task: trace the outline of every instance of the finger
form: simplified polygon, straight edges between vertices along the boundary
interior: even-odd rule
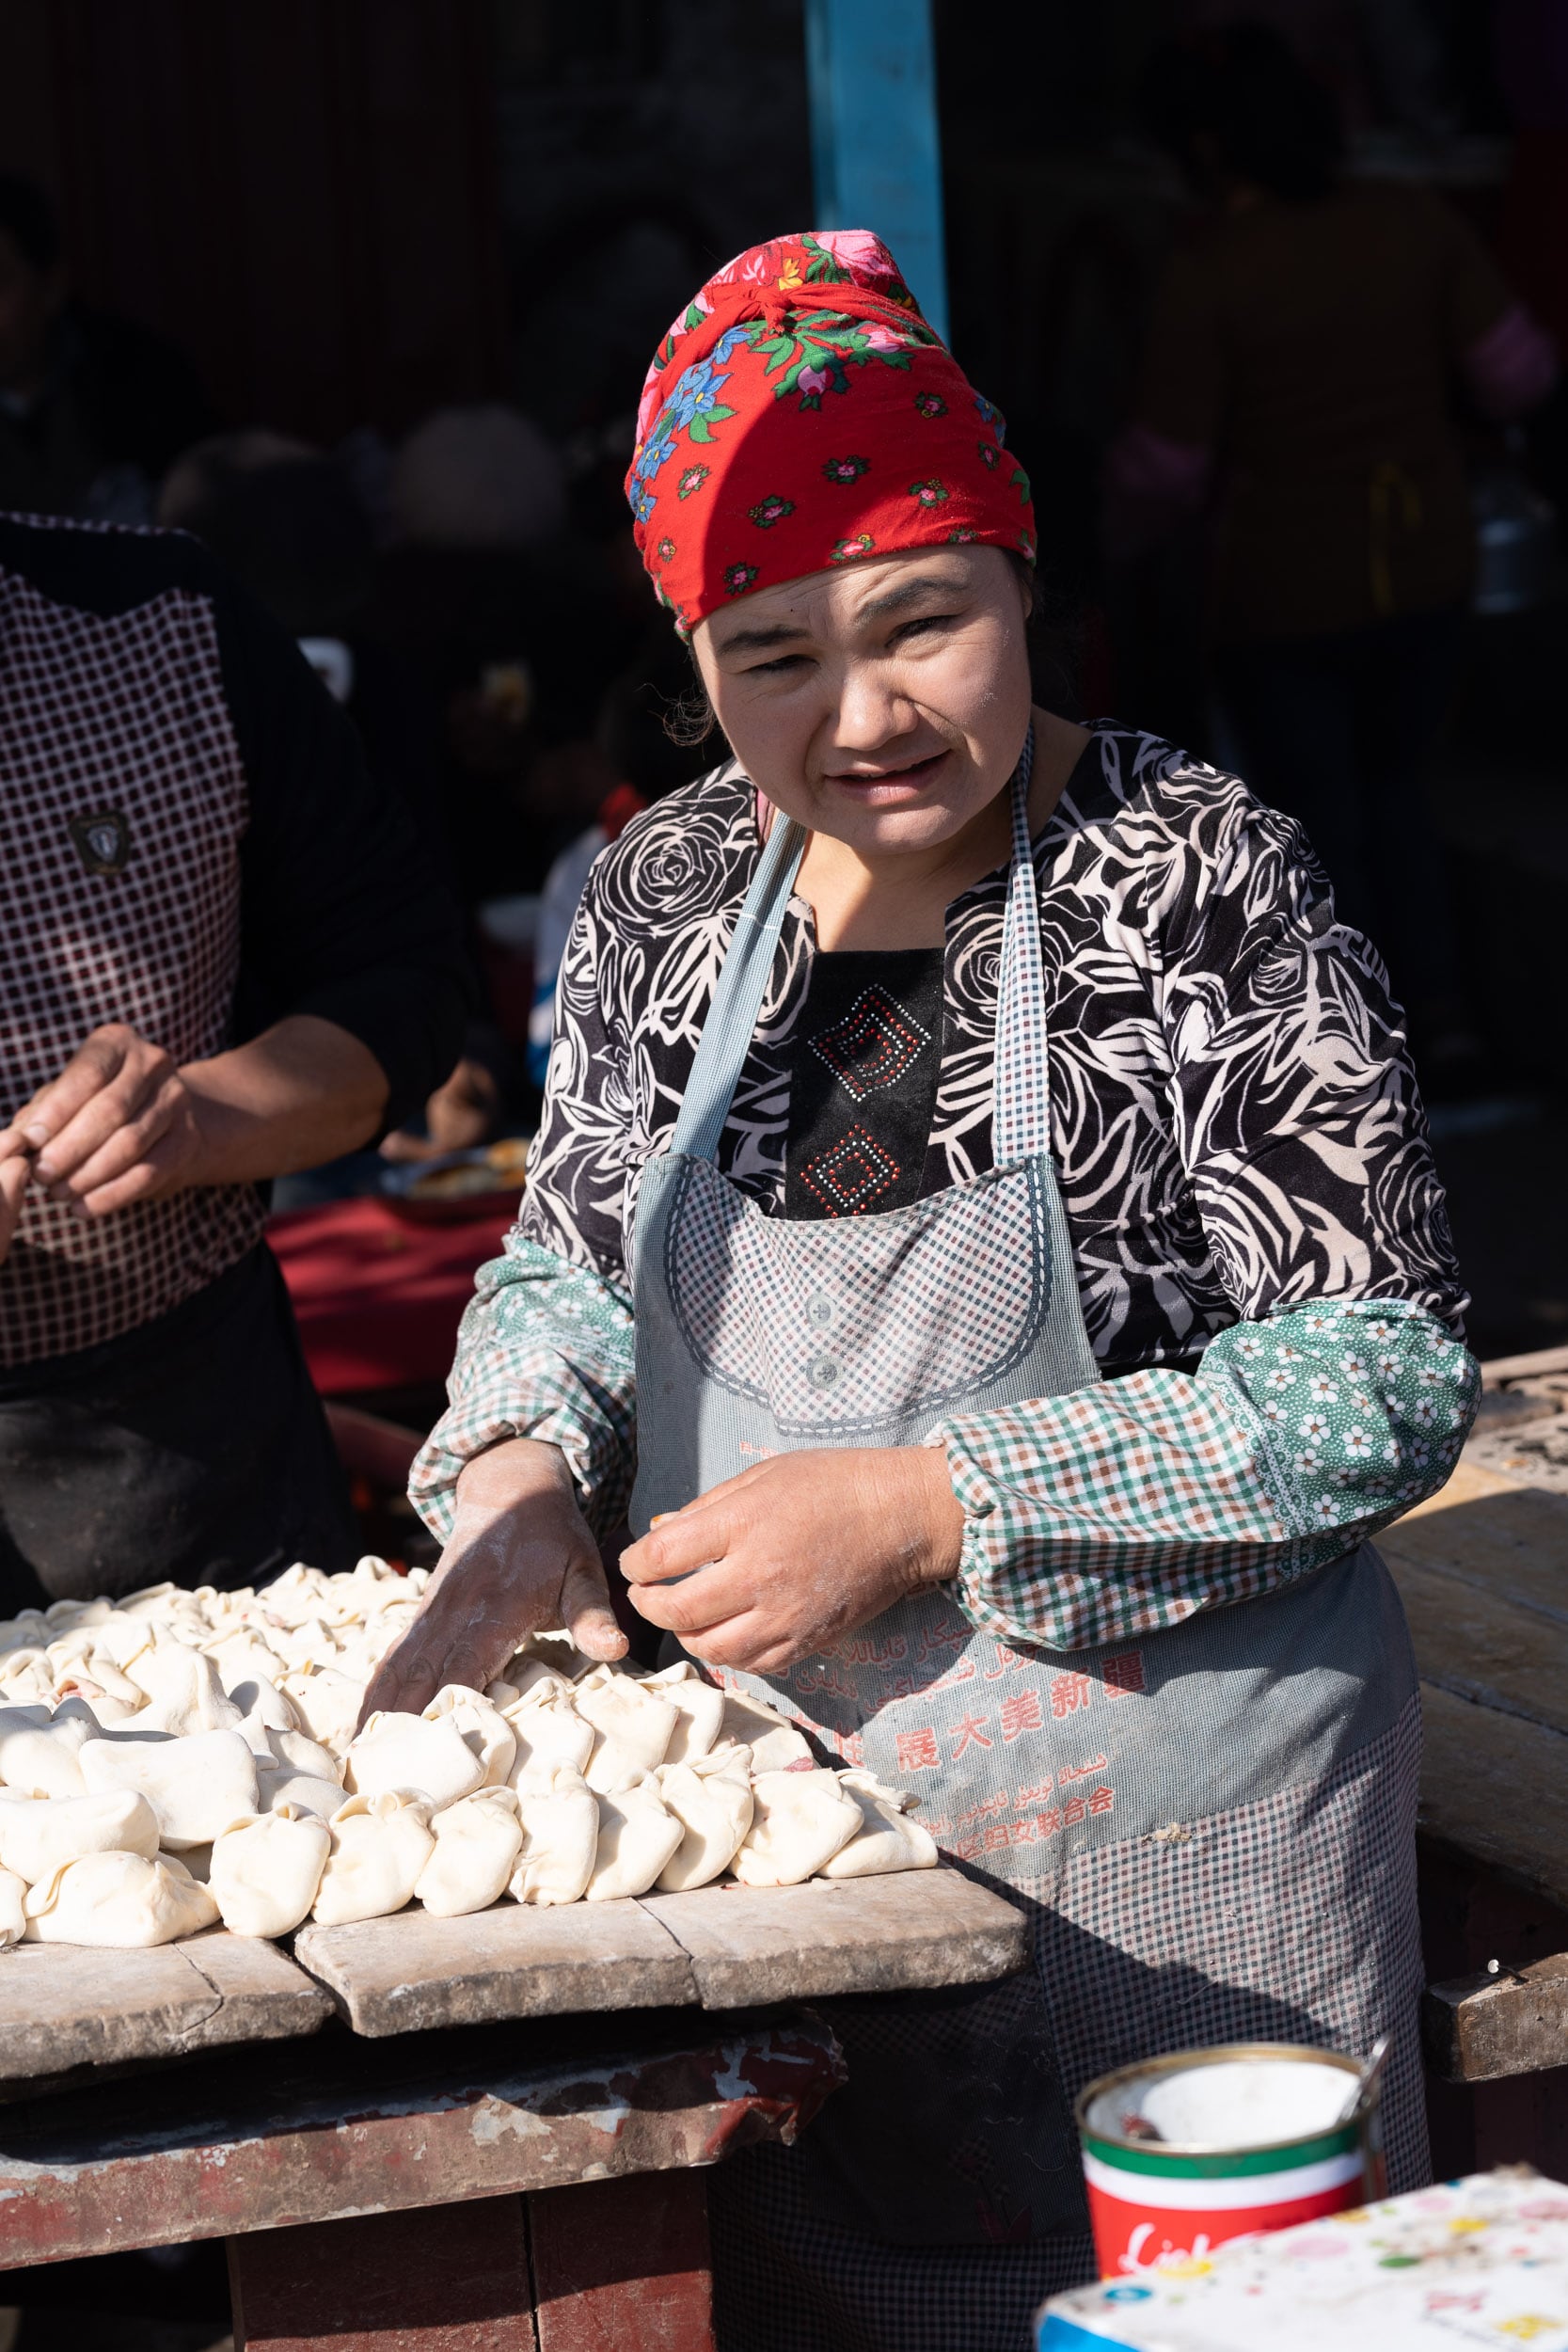
[[[0,1262],[5,1258],[18,1223],[30,1174],[30,1166],[25,1158],[0,1162]]]
[[[687,1575],[726,1555],[737,1528],[723,1505],[705,1510],[707,1497],[701,1502],[667,1518],[621,1555],[621,1573],[633,1584],[654,1583]]]
[[[159,1198],[173,1187],[168,1178],[153,1161],[142,1160],[116,1181],[79,1198],[73,1190],[65,1197],[75,1215],[89,1220],[96,1220],[136,1202]]]
[[[55,1179],[54,1192],[85,1201],[93,1194],[129,1174],[150,1157],[172,1125],[180,1105],[181,1089],[171,1082],[161,1087],[151,1101],[117,1125],[98,1148],[90,1151],[65,1175]],[[96,1103],[50,1148],[49,1159],[70,1147],[78,1127],[99,1110]],[[113,1089],[98,1099],[107,1104]]]
[[[35,1151],[47,1144],[76,1113],[115,1076],[135,1039],[133,1031],[119,1025],[93,1032],[68,1063],[60,1076],[42,1089],[15,1116],[11,1125]]]
[[[779,1639],[777,1627],[752,1611],[744,1611],[683,1640],[683,1646],[706,1665],[761,1674],[782,1673],[801,1654],[794,1645]]]
[[[91,1099],[39,1153],[35,1171],[39,1182],[57,1192],[123,1131],[135,1128],[145,1116],[156,1120],[159,1098],[166,1089],[169,1073],[130,1063]],[[163,1127],[167,1127],[177,1098],[177,1090],[169,1086]]]
[[[361,1726],[373,1711],[419,1713],[429,1703],[446,1677],[441,1671],[446,1653],[445,1643],[431,1643],[429,1629],[417,1623],[381,1663],[368,1687],[359,1720]]]
[[[688,1634],[726,1620],[749,1603],[752,1596],[738,1573],[725,1565],[710,1566],[677,1582],[633,1586],[630,1596],[635,1608],[648,1622],[679,1634],[684,1640]]]
[[[580,1560],[569,1566],[561,1585],[562,1617],[578,1648],[589,1656],[607,1662],[626,1655],[630,1644],[615,1620],[602,1566],[595,1561]]]

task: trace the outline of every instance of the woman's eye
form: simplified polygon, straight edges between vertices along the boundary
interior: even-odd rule
[[[903,643],[915,634],[931,632],[949,626],[958,616],[950,614],[932,614],[920,617],[902,625],[894,631],[892,643]]]
[[[751,665],[744,675],[776,675],[784,674],[805,665],[808,657],[797,654],[779,657],[767,662]]]

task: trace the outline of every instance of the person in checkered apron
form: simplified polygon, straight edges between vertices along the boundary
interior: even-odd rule
[[[354,1520],[277,1264],[262,1241],[267,1180],[360,1145],[411,1114],[449,1072],[460,1046],[467,984],[456,914],[432,886],[404,810],[368,776],[353,730],[290,641],[184,536],[0,516],[0,1616],[55,1598],[122,1594],[156,1581],[251,1584],[302,1557],[328,1569],[353,1565]]]
[[[632,824],[593,866],[562,970],[545,1112],[520,1216],[466,1315],[444,1416],[416,1464],[411,1493],[446,1547],[419,1619],[380,1672],[368,1704],[419,1708],[450,1677],[483,1684],[530,1629],[564,1623],[591,1657],[625,1654],[599,1559],[624,1512],[636,1537],[619,1562],[638,1613],[722,1685],[767,1698],[815,1742],[913,1791],[944,1854],[1025,1911],[1034,1963],[1004,1984],[832,2005],[849,2077],[797,2148],[749,2152],[712,2175],[716,2312],[723,2352],[991,2352],[1026,2344],[1033,2307],[1093,2269],[1070,2102],[1102,2070],[1164,2051],[1248,2038],[1362,2051],[1393,2036],[1385,2113],[1394,2185],[1425,2176],[1413,1844],[1420,1708],[1403,1613],[1370,1536],[1447,1476],[1476,1406],[1458,1279],[1401,1021],[1374,947],[1342,924],[1300,830],[1207,763],[1109,719],[1079,726],[1032,702],[1026,635],[1035,539],[1026,476],[873,237],[844,232],[784,238],[737,257],[682,313],[650,371],[628,486],[646,564],[691,650],[731,755]]]

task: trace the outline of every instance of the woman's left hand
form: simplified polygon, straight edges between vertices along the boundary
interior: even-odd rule
[[[950,1486],[943,1449],[915,1445],[898,1449],[814,1450],[777,1455],[722,1484],[661,1521],[620,1559],[636,1608],[651,1623],[673,1631],[688,1650],[706,1663],[773,1674],[853,1631],[913,1591],[957,1573],[964,1516]]]

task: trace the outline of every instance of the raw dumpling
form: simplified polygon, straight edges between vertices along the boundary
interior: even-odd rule
[[[20,1875],[0,1867],[0,1949],[8,1947],[22,1941],[25,1932],[24,1899],[27,1889]]]
[[[245,1730],[249,1739],[253,1728],[298,1731],[300,1727],[299,1714],[293,1702],[272,1678],[264,1675],[254,1675],[228,1685],[228,1696],[240,1710],[243,1721],[238,1727]]]
[[[368,1682],[327,1666],[311,1672],[293,1670],[283,1675],[280,1687],[293,1703],[307,1733],[341,1758],[352,1741]]]
[[[761,1772],[752,1782],[755,1811],[752,1826],[733,1863],[736,1877],[751,1887],[798,1884],[816,1872],[864,1826],[857,1800],[841,1790],[838,1774],[827,1770],[800,1772],[784,1769]]]
[[[753,1773],[784,1770],[793,1763],[813,1760],[811,1747],[802,1733],[764,1703],[733,1692],[725,1693],[720,1737],[749,1745],[752,1750],[752,1766]]]
[[[218,1905],[176,1858],[118,1851],[91,1853],[64,1866],[52,1879],[31,1889],[24,1900],[26,1940],[123,1948],[149,1947],[194,1934],[217,1922]]]
[[[925,1827],[910,1816],[906,1809],[913,1801],[906,1794],[887,1788],[868,1771],[853,1770],[838,1774],[840,1788],[853,1796],[862,1812],[863,1828],[822,1867],[821,1875],[830,1879],[852,1878],[937,1866],[939,1855],[935,1840]]]
[[[80,1762],[80,1750],[96,1737],[97,1724],[79,1700],[53,1719],[45,1705],[0,1708],[0,1781],[29,1795],[52,1798],[80,1796],[87,1791]]]
[[[57,1698],[80,1697],[87,1704],[101,1727],[121,1722],[144,1710],[149,1706],[145,1692],[126,1676],[100,1650],[58,1676],[55,1686]]]
[[[136,1729],[163,1730],[177,1738],[239,1726],[245,1711],[225,1694],[215,1664],[207,1654],[173,1642],[162,1641],[135,1659],[127,1678],[147,1694],[149,1705],[142,1711]]]
[[[238,1819],[258,1811],[258,1790],[255,1757],[239,1731],[221,1729],[182,1737],[130,1732],[87,1741],[82,1752],[81,1769],[88,1792],[133,1788],[145,1795],[158,1819],[162,1845],[175,1851],[210,1842]]]
[[[326,1821],[343,1804],[344,1790],[337,1780],[294,1772],[290,1766],[280,1765],[271,1772],[263,1766],[258,1769],[258,1811],[264,1813],[291,1805],[296,1813],[308,1813]]]
[[[430,1799],[432,1811],[438,1811],[483,1785],[484,1767],[466,1742],[450,1714],[435,1719],[396,1711],[373,1712],[348,1751],[344,1766],[344,1785],[353,1792],[372,1798],[392,1789],[414,1790]]]
[[[541,1767],[516,1789],[523,1843],[509,1890],[519,1902],[546,1908],[574,1902],[582,1898],[594,1866],[599,1824],[599,1804],[574,1765],[561,1764],[550,1770]]]
[[[450,1684],[443,1687],[423,1711],[425,1720],[434,1722],[449,1717],[468,1748],[483,1766],[483,1787],[504,1787],[515,1761],[516,1740],[512,1729],[502,1713],[490,1702],[467,1686]]]
[[[240,1628],[206,1644],[207,1654],[213,1658],[226,1691],[248,1712],[250,1704],[243,1695],[244,1686],[264,1683],[276,1688],[286,1670],[285,1661],[250,1628]]]
[[[331,1835],[325,1821],[285,1805],[229,1830],[214,1842],[207,1883],[227,1928],[242,1935],[277,1937],[296,1929],[310,1913],[331,1845]]]
[[[683,1823],[665,1809],[657,1779],[648,1772],[612,1793],[599,1793],[599,1831],[594,1868],[585,1891],[589,1901],[637,1896],[648,1892],[683,1841]]]
[[[526,1694],[529,1687],[531,1668],[553,1674],[571,1684],[596,1663],[578,1648],[564,1629],[536,1632],[526,1639],[503,1671],[505,1678]]]
[[[330,1821],[330,1849],[313,1905],[313,1917],[322,1925],[336,1925],[385,1915],[402,1909],[409,1899],[434,1847],[429,1800],[390,1788],[372,1798],[359,1793],[347,1799]]]
[[[683,1827],[683,1839],[657,1880],[660,1892],[685,1891],[709,1883],[727,1869],[751,1824],[754,1804],[743,1763],[736,1772],[722,1769],[732,1758],[738,1765],[744,1750],[723,1751],[721,1757],[703,1756],[693,1764],[678,1763],[662,1765],[657,1774],[663,1804]]]
[[[431,1823],[436,1844],[415,1886],[415,1897],[436,1916],[451,1916],[480,1911],[496,1901],[505,1890],[524,1842],[515,1792],[501,1787],[485,1787],[442,1811]]]
[[[599,1734],[584,1773],[590,1787],[600,1794],[627,1785],[639,1774],[652,1772],[664,1758],[680,1717],[666,1698],[610,1666],[601,1666],[577,1685],[574,1695],[577,1710]]]
[[[546,1781],[558,1766],[568,1766],[579,1775],[587,1765],[597,1736],[592,1724],[578,1714],[570,1689],[553,1676],[543,1677],[521,1699],[506,1710],[506,1719],[515,1737],[515,1754],[508,1784],[519,1789],[528,1778],[541,1776]]]
[[[145,1798],[131,1788],[0,1806],[0,1867],[20,1876],[29,1886],[45,1882],[69,1863],[91,1852],[120,1851],[153,1858],[160,1843],[157,1817]]]
[[[270,1725],[261,1726],[246,1719],[247,1737],[258,1758],[258,1770],[269,1772],[283,1769],[293,1773],[338,1781],[341,1768],[331,1751],[301,1731],[277,1729]],[[251,1736],[253,1728],[260,1738]]]
[[[705,1681],[688,1660],[641,1679],[641,1688],[655,1692],[676,1709],[679,1719],[662,1761],[666,1763],[689,1763],[708,1754],[718,1741],[725,1706],[725,1693]]]

